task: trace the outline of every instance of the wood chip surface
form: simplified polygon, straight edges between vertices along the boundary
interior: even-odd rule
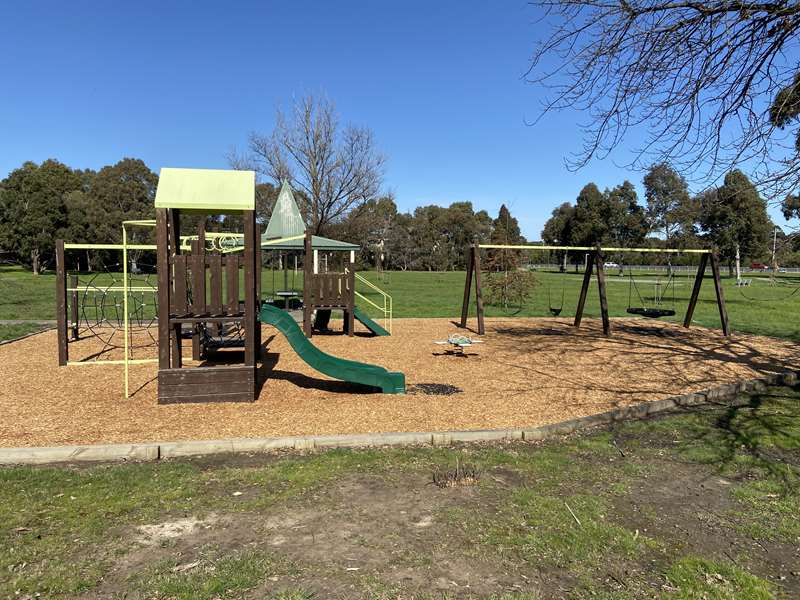
[[[301,361],[277,330],[264,325],[263,337],[267,350],[261,372],[266,378],[256,403],[157,405],[156,400],[156,363],[131,366],[131,398],[123,398],[123,366],[57,366],[56,333],[50,331],[0,347],[0,446],[9,447],[350,433],[487,429],[540,425],[704,389],[733,381],[797,367],[800,349],[790,341],[738,334],[727,340],[717,331],[638,319],[613,319],[614,335],[605,339],[598,320],[586,320],[577,331],[568,319],[509,318],[487,320],[487,335],[463,356],[445,355],[444,348],[433,343],[461,331],[448,319],[396,319],[392,337],[367,337],[358,324],[358,336],[316,335],[312,342],[335,356],[381,365],[406,374],[408,395],[367,394],[349,384],[323,377]],[[93,356],[103,345],[95,337],[71,345],[71,359]],[[423,393],[438,387],[423,384],[454,386],[463,391],[450,395]],[[155,357],[155,347],[135,349],[135,358]],[[119,350],[102,353],[102,358],[120,358]],[[190,341],[184,341],[184,355],[190,354]]]

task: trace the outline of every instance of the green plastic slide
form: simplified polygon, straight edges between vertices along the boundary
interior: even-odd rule
[[[380,388],[384,393],[397,394],[405,393],[405,378],[403,373],[397,372],[390,372],[382,367],[335,357],[321,351],[308,340],[299,326],[287,312],[268,304],[262,304],[259,317],[261,322],[273,326],[281,332],[298,355],[310,366],[321,373],[336,379]]]
[[[369,329],[373,333],[378,336],[388,336],[390,335],[388,331],[369,317],[366,313],[357,307],[354,306],[353,317]]]

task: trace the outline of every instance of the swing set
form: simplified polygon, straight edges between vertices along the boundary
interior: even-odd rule
[[[699,255],[700,260],[683,322],[685,329],[690,327],[707,267],[710,263],[716,298],[723,335],[730,336],[728,317],[720,276],[719,260],[716,251],[708,249],[640,248],[525,245],[474,244],[469,247],[467,269],[463,298],[460,327],[467,328],[472,282],[475,281],[475,297],[479,335],[485,335],[485,314],[481,283],[480,250],[568,251],[586,252],[586,264],[573,326],[580,327],[590,284],[594,270],[597,278],[603,331],[606,336],[611,334],[604,267],[604,256],[608,253],[658,253],[672,255]],[[658,281],[654,284],[653,300],[649,303],[641,293],[629,268],[630,277],[627,313],[648,318],[659,318],[675,315],[675,277],[672,271],[664,284]],[[560,307],[553,306],[551,294],[548,287],[548,302],[550,314],[558,317],[563,309],[564,288]],[[665,306],[664,300],[671,292],[671,307]],[[635,290],[638,303],[633,304]]]

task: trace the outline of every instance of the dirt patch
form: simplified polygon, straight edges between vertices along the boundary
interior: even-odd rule
[[[717,556],[761,577],[771,580],[789,592],[792,597],[800,597],[800,547],[775,541],[763,542],[738,532],[732,512],[736,507],[730,493],[737,482],[717,474],[711,469],[684,463],[665,460],[652,465],[647,478],[635,481],[628,493],[618,498],[614,505],[614,518],[629,529],[641,531],[643,535],[668,543],[673,552],[703,556]]]
[[[156,524],[142,525],[136,528],[137,537],[134,538],[134,542],[149,546],[162,544],[166,541],[172,540],[193,535],[198,529],[210,529],[217,519],[214,515],[201,520],[190,517],[167,521]]]
[[[346,590],[370,585],[364,582],[378,581],[386,588],[400,587],[419,592],[487,595],[517,589],[526,583],[524,578],[508,572],[508,568],[483,553],[473,554],[462,536],[447,517],[448,512],[456,508],[473,507],[483,501],[477,488],[441,489],[431,485],[429,474],[417,473],[391,479],[361,475],[348,476],[316,495],[312,502],[272,515],[261,524],[265,543],[306,568],[302,580],[304,588],[314,591],[314,598],[347,598]],[[308,572],[316,575],[309,581]]]
[[[166,405],[156,404],[155,364],[131,365],[131,399],[123,398],[122,366],[57,367],[56,332],[47,332],[0,348],[0,446],[8,447],[346,433],[482,429],[536,426],[698,390],[791,367],[800,357],[798,346],[785,341],[741,334],[726,340],[718,331],[699,328],[687,330],[673,324],[638,320],[615,319],[613,337],[605,338],[597,321],[587,320],[578,331],[565,319],[488,319],[486,340],[469,358],[437,356],[434,342],[460,330],[446,319],[397,319],[392,337],[315,336],[314,343],[325,351],[344,358],[378,364],[406,374],[410,395],[362,394],[347,384],[327,379],[308,367],[272,328],[264,326],[270,360],[261,368],[265,383],[255,403]],[[89,337],[71,348],[72,358],[91,357],[102,351],[102,343]],[[136,358],[154,357],[154,348],[136,350]],[[119,357],[112,351],[103,353],[103,358]],[[442,390],[461,392],[442,395]]]

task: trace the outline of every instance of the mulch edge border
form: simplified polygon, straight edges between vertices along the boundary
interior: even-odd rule
[[[675,409],[729,401],[740,394],[762,391],[769,385],[793,385],[797,383],[799,371],[788,371],[722,385],[706,390],[618,408],[605,412],[542,426],[501,429],[424,432],[399,432],[275,437],[267,438],[242,438],[211,440],[38,447],[0,448],[0,465],[28,465],[62,463],[122,461],[153,461],[162,459],[230,453],[256,453],[280,450],[305,450],[344,447],[351,448],[393,446],[445,446],[453,443],[499,441],[539,441],[621,421],[639,419]]]
[[[23,335],[19,337],[7,340],[0,341],[0,346],[17,342],[42,333],[53,330],[57,327],[53,325],[46,325],[41,329],[37,330]]]

